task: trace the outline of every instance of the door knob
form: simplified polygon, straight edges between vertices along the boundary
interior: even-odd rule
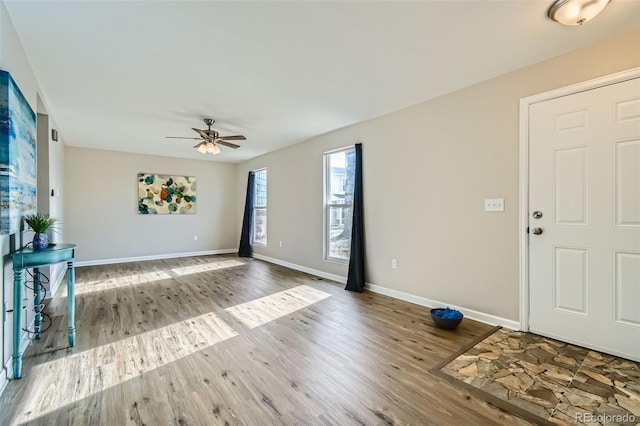
[[[538,227],[536,227],[531,230],[531,233],[535,235],[539,235],[543,233],[543,229]]]

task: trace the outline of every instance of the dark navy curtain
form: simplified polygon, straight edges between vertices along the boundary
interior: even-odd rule
[[[244,215],[238,254],[241,257],[252,257],[251,232],[253,219],[255,184],[255,176],[254,172],[250,172],[249,171]]]
[[[364,216],[363,193],[362,164],[362,143],[355,144],[355,169],[353,199],[353,214],[350,255],[346,289],[350,291],[363,292],[365,284],[364,271]]]

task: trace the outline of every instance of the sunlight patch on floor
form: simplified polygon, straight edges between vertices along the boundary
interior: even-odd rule
[[[101,291],[126,287],[139,285],[172,278],[176,276],[182,276],[216,270],[226,268],[244,265],[246,263],[236,260],[223,261],[173,268],[168,272],[164,270],[154,271],[143,273],[138,273],[130,275],[98,280],[88,281],[77,281],[75,287],[75,296]],[[62,297],[66,297],[66,287],[63,291]]]
[[[22,380],[28,380],[11,425],[20,425],[41,419],[48,414],[95,394],[141,376],[149,372],[238,335],[237,331],[214,313],[208,313],[196,317],[55,360],[36,365],[30,369]],[[305,285],[296,287],[225,309],[229,313],[251,329],[287,315],[330,297],[330,294]],[[162,273],[149,273],[139,277],[140,282],[145,279],[162,279]],[[93,282],[102,286],[106,283],[117,284],[117,279]],[[202,270],[184,268],[183,273],[196,273]],[[236,266],[229,262],[223,262],[222,267]],[[130,283],[130,277],[123,277]]]
[[[331,296],[329,294],[305,285],[300,286],[257,299],[225,309],[249,328],[254,328],[292,313],[298,310],[311,305]]]
[[[228,324],[213,313],[209,313],[187,320],[56,360],[34,366],[28,373],[29,384],[23,400],[22,406],[12,424],[18,425],[29,421],[104,390],[140,376],[141,375],[238,335]]]
[[[176,274],[181,276],[210,271],[220,269],[238,266],[242,266],[246,263],[235,260],[228,260],[226,261],[214,262],[203,264],[191,265],[183,267],[177,268],[172,268],[171,271]]]
[[[172,279],[171,275],[164,271],[154,271],[152,272],[142,273],[126,276],[122,276],[106,279],[82,282],[76,282],[75,289],[75,296],[94,292],[107,290],[131,286],[167,279]],[[66,298],[66,288],[64,295]]]

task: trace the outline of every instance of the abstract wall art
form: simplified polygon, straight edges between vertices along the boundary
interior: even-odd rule
[[[5,71],[0,71],[0,234],[5,235],[15,234],[20,231],[23,215],[36,213],[37,164],[36,159],[36,115],[17,86],[10,74]]]
[[[191,176],[173,176],[149,173],[138,173],[138,214],[191,214],[196,213],[196,178]]]

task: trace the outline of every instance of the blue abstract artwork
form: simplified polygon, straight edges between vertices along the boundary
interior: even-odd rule
[[[9,73],[5,71],[0,71],[0,234],[5,235],[14,234],[20,231],[22,218],[27,214],[32,214],[36,212],[37,163],[36,158],[36,116]]]

